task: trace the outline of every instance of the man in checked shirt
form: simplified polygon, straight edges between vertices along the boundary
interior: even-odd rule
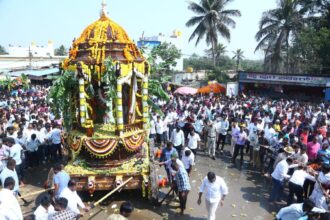
[[[186,171],[184,167],[180,166],[175,162],[172,162],[171,166],[172,168],[175,172],[175,177],[178,190],[178,193],[180,202],[180,206],[181,212],[180,210],[180,215],[183,215],[186,208],[187,197],[189,192],[191,189],[188,173]]]

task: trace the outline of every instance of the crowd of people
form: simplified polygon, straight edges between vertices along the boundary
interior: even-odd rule
[[[150,128],[150,138],[155,141],[161,152],[159,156],[159,165],[165,167],[168,181],[180,199],[181,216],[183,214],[191,187],[189,178],[195,164],[196,154],[206,155],[215,160],[221,155],[230,157],[232,163],[241,166],[247,164],[258,170],[267,178],[271,179],[272,185],[268,202],[276,203],[285,199],[287,206],[278,212],[277,219],[297,219],[307,214],[316,219],[327,219],[330,184],[330,109],[327,103],[310,103],[281,99],[277,100],[253,96],[224,97],[212,94],[208,95],[184,96],[170,94],[170,102],[154,99],[162,111],[151,113]],[[49,162],[53,164],[54,177],[51,178],[49,185],[55,188],[55,202],[48,196],[42,197],[40,206],[35,211],[35,219],[44,219],[46,214],[55,219],[65,219],[65,216],[75,216],[80,215],[79,207],[85,211],[89,211],[76,192],[76,184],[62,168],[60,164],[63,153],[61,144],[62,140],[61,119],[55,117],[50,110],[46,98],[49,86],[34,86],[28,91],[18,90],[13,93],[0,93],[0,178],[3,189],[0,193],[0,215],[19,215],[8,219],[23,219],[19,205],[15,196],[20,196],[20,187],[24,186],[26,170]],[[222,204],[228,192],[228,188],[224,180],[213,172],[209,172],[202,182],[197,203],[202,204],[201,197],[205,193],[205,203],[209,220],[216,219],[216,208]],[[133,210],[132,204],[124,204],[123,211],[129,213]],[[289,193],[284,199],[283,190],[287,185]],[[14,197],[7,196],[11,191]]]
[[[229,155],[233,164],[239,163],[240,167],[246,163],[258,170],[267,178],[271,178],[272,184],[269,200],[270,204],[286,200],[288,207],[294,206],[296,211],[298,203],[301,209],[292,216],[292,209],[282,209],[276,219],[297,219],[308,214],[313,214],[313,220],[321,216],[326,219],[328,207],[330,200],[329,192],[330,186],[330,151],[329,147],[330,141],[330,111],[329,104],[300,102],[296,100],[281,99],[276,100],[263,97],[249,96],[244,95],[232,98],[210,94],[206,95],[188,96],[170,95],[170,102],[157,101],[162,110],[163,114],[152,113],[150,136],[163,149],[160,157],[161,165],[165,165],[168,180],[175,188],[183,182],[189,182],[189,180],[182,181],[172,169],[172,165],[182,173],[185,169],[188,177],[194,162],[194,158],[199,151],[216,161],[217,155]],[[208,219],[215,219],[215,210],[221,200],[228,192],[224,183],[221,190],[214,206],[206,205],[209,215]],[[181,213],[183,213],[188,193],[183,196],[179,194]],[[287,183],[290,192],[286,199],[283,195],[283,190]],[[230,146],[225,152],[226,143]],[[204,185],[199,190],[203,191]],[[190,188],[186,187],[188,192]]]

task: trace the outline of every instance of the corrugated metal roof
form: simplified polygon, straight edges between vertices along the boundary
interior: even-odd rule
[[[6,75],[17,77],[17,76],[21,76],[23,74],[33,76],[44,76],[52,74],[55,74],[59,72],[59,69],[57,68],[49,68],[51,69],[34,70],[27,70],[11,72],[7,72]]]

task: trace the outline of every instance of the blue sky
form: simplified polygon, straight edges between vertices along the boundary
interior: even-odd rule
[[[101,6],[101,0],[0,0],[0,44],[6,47],[10,44],[26,46],[32,41],[34,41],[41,45],[46,45],[50,38],[57,46],[63,44],[67,47],[70,46],[74,37],[78,37],[82,31],[86,26],[99,18],[99,13]],[[187,9],[188,5],[187,0],[107,0],[109,17],[121,25],[128,33],[131,38],[138,40],[144,30],[145,36],[153,36],[159,33],[170,34],[175,29],[180,29],[183,33],[183,54],[189,54],[196,53],[202,55],[207,46],[203,41],[196,48],[194,40],[188,44],[188,38],[194,29],[185,27],[185,23],[193,14]],[[262,53],[254,53],[254,49],[257,43],[253,37],[258,30],[258,24],[263,11],[276,7],[276,0],[235,0],[228,4],[228,9],[238,9],[242,12],[242,17],[236,19],[237,24],[235,29],[231,30],[231,41],[221,40],[227,47],[228,55],[232,56],[232,51],[240,48],[244,50],[245,57],[252,59],[262,59]]]

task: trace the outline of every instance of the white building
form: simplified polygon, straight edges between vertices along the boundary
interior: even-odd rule
[[[54,55],[54,46],[52,41],[48,41],[48,42],[47,46],[40,46],[33,42],[27,47],[17,46],[9,45],[8,50],[9,56],[16,57],[29,57],[31,52],[31,56],[34,57],[53,57]]]
[[[197,87],[201,81],[205,81],[207,78],[207,73],[204,69],[200,71],[188,73],[189,72],[183,72],[175,74],[172,78],[172,82],[178,84],[180,84],[192,86],[196,84],[198,84]]]
[[[174,30],[172,34],[170,35],[166,35],[161,33],[157,36],[147,37],[141,37],[137,44],[139,48],[143,47],[146,51],[147,54],[152,48],[157,46],[164,42],[170,43],[174,45],[178,49],[182,52],[183,48],[183,45],[182,32],[178,30]],[[177,59],[177,64],[174,68],[174,70],[179,71],[183,71],[183,57],[181,57],[178,61]]]

